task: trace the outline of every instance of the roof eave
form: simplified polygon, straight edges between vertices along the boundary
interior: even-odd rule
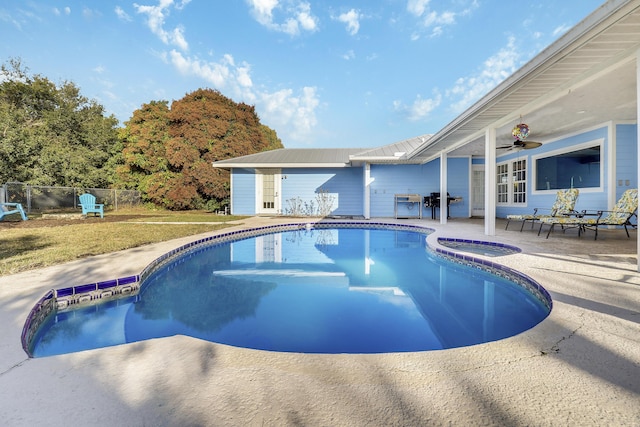
[[[340,168],[349,167],[351,164],[342,162],[336,163],[274,163],[230,163],[218,164],[214,162],[212,166],[216,168],[225,169],[233,169],[237,168],[244,169],[271,169],[294,168]]]

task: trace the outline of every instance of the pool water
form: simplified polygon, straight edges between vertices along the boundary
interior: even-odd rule
[[[353,228],[305,229],[264,235],[216,245],[184,255],[154,272],[142,285],[138,295],[116,301],[58,313],[45,323],[34,339],[32,352],[35,357],[67,353],[181,334],[223,344],[254,349],[288,352],[324,353],[373,353],[435,350],[465,346],[502,339],[523,332],[543,320],[549,313],[548,306],[520,285],[478,269],[462,266],[435,256],[426,247],[425,234],[413,231]]]

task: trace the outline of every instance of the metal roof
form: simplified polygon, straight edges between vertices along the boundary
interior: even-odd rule
[[[258,153],[225,160],[218,161],[213,163],[214,167],[226,169],[237,168],[265,168],[298,167],[302,166],[311,168],[316,167],[345,167],[349,166],[350,156],[362,151],[362,148],[318,148],[301,149],[297,148],[287,149],[285,148]]]
[[[395,143],[372,149],[367,150],[351,156],[351,162],[357,162],[382,163],[420,163],[410,159],[412,154],[426,143],[432,135],[428,134],[411,138]]]

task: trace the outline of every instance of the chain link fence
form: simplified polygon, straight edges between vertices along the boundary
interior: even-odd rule
[[[86,192],[96,196],[96,203],[104,204],[106,210],[116,210],[123,208],[137,206],[141,204],[140,192],[135,190],[104,189],[94,188],[44,186],[32,185],[16,182],[9,182],[0,187],[0,203],[21,203],[26,212],[50,212],[76,210],[79,202],[78,197]]]

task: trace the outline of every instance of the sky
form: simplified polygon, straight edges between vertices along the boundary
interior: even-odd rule
[[[97,101],[124,126],[135,110],[152,101],[175,101],[200,88],[213,88],[233,100],[254,106],[262,123],[275,130],[286,148],[372,148],[439,131],[490,90],[603,4],[603,0],[538,0],[516,1],[490,0],[166,0],[109,1],[3,0],[0,4],[0,62],[6,64],[9,59],[19,59],[31,74],[39,74],[58,84],[68,80],[78,85],[83,96]]]

